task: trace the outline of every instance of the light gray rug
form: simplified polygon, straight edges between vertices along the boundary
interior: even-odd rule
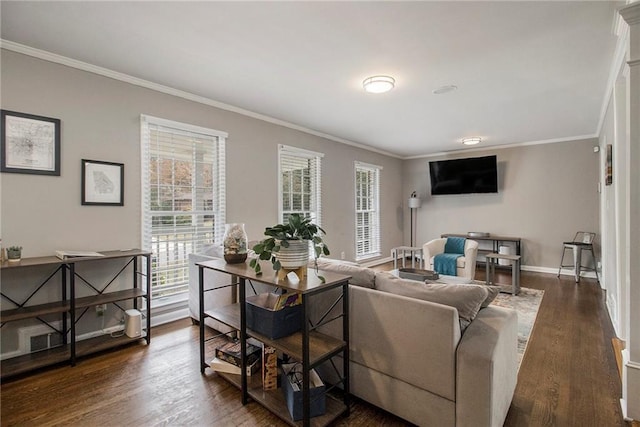
[[[517,311],[518,315],[518,347],[519,367],[525,352],[529,338],[535,322],[540,304],[545,291],[526,288],[521,288],[520,292],[516,297],[510,294],[500,293],[492,303],[492,304],[503,307],[511,308]]]

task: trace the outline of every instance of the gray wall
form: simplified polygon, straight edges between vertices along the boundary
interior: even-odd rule
[[[3,173],[2,178],[1,234],[4,245],[22,245],[24,257],[51,255],[57,249],[107,250],[140,247],[140,113],[228,132],[227,147],[227,222],[244,222],[250,239],[260,239],[264,228],[277,222],[277,145],[281,143],[324,153],[322,182],[323,192],[323,227],[328,233],[326,240],[335,258],[344,251],[347,259],[354,259],[354,160],[382,165],[381,199],[382,243],[383,253],[388,255],[392,247],[402,244],[402,216],[397,214],[404,201],[400,193],[402,176],[400,160],[238,114],[2,49],[2,108],[62,119],[62,175],[57,177]],[[82,158],[125,163],[125,207],[80,206],[81,162]]]
[[[405,162],[403,180],[403,194],[407,196],[416,189],[423,200],[422,207],[417,210],[417,226],[416,243],[420,245],[445,233],[466,233],[470,231],[483,231],[499,235],[519,237],[523,239],[523,265],[532,266],[536,269],[557,268],[560,260],[563,241],[571,239],[576,231],[594,231],[599,234],[599,199],[597,188],[599,169],[599,156],[593,152],[593,147],[599,144],[597,138],[579,141],[525,146],[493,150],[474,151],[429,158],[413,159]],[[498,194],[480,194],[431,196],[428,162],[434,160],[497,154],[499,189]],[[409,243],[409,230],[405,228],[405,241]]]
[[[381,195],[382,248],[387,257],[391,248],[402,244],[402,198],[400,194],[402,179],[401,160],[343,144],[281,126],[61,65],[2,49],[1,66],[2,109],[61,119],[61,177],[0,173],[1,195],[0,220],[3,246],[23,245],[23,257],[50,256],[58,249],[98,251],[141,247],[140,115],[145,114],[227,132],[227,222],[244,222],[250,240],[261,238],[265,227],[278,222],[277,145],[284,144],[324,153],[322,182],[323,198],[322,226],[328,233],[326,241],[336,259],[344,251],[347,259],[354,259],[354,160],[382,166]],[[125,207],[81,206],[81,158],[125,163]],[[51,270],[30,270],[26,279],[22,271],[0,271],[3,291],[21,302]],[[79,326],[78,334],[86,333],[117,323],[122,314],[110,307],[106,316],[99,318],[91,310]],[[0,352],[4,354],[18,349],[18,328],[38,323],[32,320],[11,323],[3,328]],[[84,273],[97,284],[106,284],[118,265],[115,261],[110,265],[96,264]],[[60,285],[52,284],[44,287],[31,303],[60,298]],[[126,276],[113,285],[111,289],[131,286]],[[79,296],[86,295],[84,287],[79,285]],[[7,308],[6,300],[2,299],[3,308]]]

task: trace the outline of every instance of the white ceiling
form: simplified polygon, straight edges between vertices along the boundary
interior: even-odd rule
[[[565,139],[594,135],[598,130],[617,38],[613,33],[616,10],[623,2],[596,1],[460,2],[34,2],[1,1],[1,38],[11,41],[161,84],[403,157],[462,149],[460,139],[469,136],[482,136],[486,146]],[[378,96],[364,92],[361,83],[367,76],[385,73],[396,78],[396,89]],[[431,91],[442,85],[458,85],[458,91],[436,96]]]

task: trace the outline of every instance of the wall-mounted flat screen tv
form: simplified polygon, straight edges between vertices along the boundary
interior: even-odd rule
[[[431,195],[438,195],[480,193],[498,193],[497,164],[497,157],[493,155],[491,156],[435,161],[430,161],[429,164],[431,187]]]

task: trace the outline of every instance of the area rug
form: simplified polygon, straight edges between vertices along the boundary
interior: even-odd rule
[[[518,365],[519,367],[526,349],[530,335],[534,325],[540,304],[545,291],[526,288],[521,288],[520,293],[516,296],[510,294],[500,293],[491,304],[503,307],[511,308],[517,311],[518,315]]]

